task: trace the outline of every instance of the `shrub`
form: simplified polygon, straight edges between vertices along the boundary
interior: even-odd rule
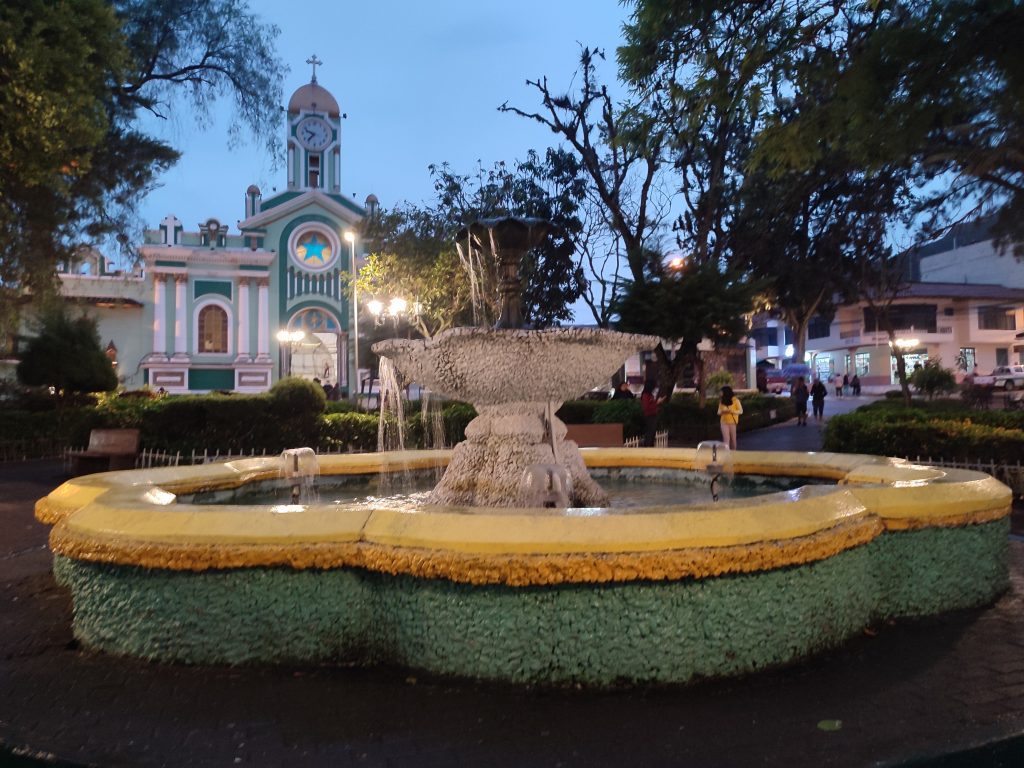
[[[594,414],[602,407],[606,406],[610,401],[605,401],[581,399],[565,401],[556,413],[557,418],[567,424],[583,424],[594,423]]]
[[[327,402],[325,393],[322,387],[315,382],[296,377],[288,377],[277,382],[270,388],[269,395],[273,410],[278,413],[291,414],[323,413]]]
[[[593,414],[592,423],[622,423],[624,436],[626,439],[644,435],[644,420],[641,405],[639,399],[617,399],[599,403]]]
[[[321,431],[319,445],[334,450],[375,451],[377,446],[378,420],[377,415],[352,411],[341,413],[329,413],[320,419]]]
[[[723,370],[719,370],[709,376],[705,384],[705,391],[708,396],[712,395],[717,396],[723,386],[733,386],[733,376],[729,371]]]
[[[445,430],[446,444],[453,445],[464,440],[466,427],[477,415],[475,409],[471,404],[459,402],[451,402],[446,404],[442,411]]]
[[[719,418],[717,413],[718,399],[709,399],[702,408],[696,397],[690,394],[676,394],[662,409],[660,426],[667,426],[671,439],[687,442],[697,442],[703,440],[720,438]],[[750,393],[739,395],[744,411],[739,421],[738,431],[744,432],[790,419],[795,415],[795,407],[791,399]]]
[[[939,358],[926,360],[924,365],[914,370],[909,379],[911,385],[915,387],[919,392],[926,394],[929,399],[933,399],[937,394],[953,392],[956,388],[956,381],[953,371],[943,368]]]
[[[949,459],[1012,462],[1024,459],[1024,412],[969,411],[955,401],[935,401],[908,408],[880,402],[852,413],[832,418],[826,427],[823,450],[893,456],[925,457]]]
[[[264,395],[226,395],[209,394],[171,397],[157,401],[157,406],[143,416],[141,424],[143,445],[152,448],[187,451],[195,449],[236,450],[264,450],[276,452],[286,447],[296,447],[302,445],[315,445],[319,430],[315,430],[310,441],[308,434],[297,435],[291,420],[271,411],[269,398]],[[305,421],[301,419],[300,427],[309,429]]]
[[[327,414],[338,413],[345,413],[354,412],[358,410],[354,404],[347,400],[339,400],[335,401],[329,400],[326,403],[325,411]]]
[[[987,409],[991,404],[993,396],[993,387],[989,385],[981,385],[965,382],[961,389],[960,396],[965,406],[974,409]]]

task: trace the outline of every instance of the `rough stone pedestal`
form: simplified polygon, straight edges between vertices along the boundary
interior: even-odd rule
[[[479,415],[466,427],[466,440],[455,448],[453,457],[442,479],[430,496],[430,503],[450,505],[489,507],[522,506],[525,478],[532,466],[557,464],[567,470],[571,479],[571,507],[606,507],[609,500],[604,490],[591,478],[575,443],[564,439],[567,431],[563,422],[555,417],[551,423],[557,457],[553,454],[550,436],[546,423],[547,402],[514,402],[497,405],[478,406]]]

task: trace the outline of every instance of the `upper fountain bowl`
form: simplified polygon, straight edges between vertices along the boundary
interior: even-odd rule
[[[560,401],[578,396],[603,383],[620,367],[624,359],[637,352],[654,348],[660,342],[657,336],[621,333],[602,329],[550,329],[544,330],[455,328],[425,340],[390,339],[373,344],[374,353],[391,358],[403,376],[447,397],[480,405],[491,405],[513,402]]]

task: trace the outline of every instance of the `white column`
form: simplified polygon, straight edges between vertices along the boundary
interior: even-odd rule
[[[154,294],[152,352],[155,356],[166,356],[166,277],[157,273],[154,277]]]
[[[269,288],[267,279],[260,279],[258,285],[258,328],[257,351],[257,359],[261,361],[269,361]]]
[[[175,326],[174,357],[188,356],[187,340],[186,301],[187,276],[183,275],[175,275]]]
[[[243,278],[238,281],[237,326],[237,360],[249,360],[249,280]]]

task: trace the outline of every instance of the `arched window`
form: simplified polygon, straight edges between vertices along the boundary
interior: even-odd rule
[[[212,304],[201,309],[198,316],[198,338],[199,342],[198,349],[199,353],[228,353],[228,319],[227,312],[220,306]]]

